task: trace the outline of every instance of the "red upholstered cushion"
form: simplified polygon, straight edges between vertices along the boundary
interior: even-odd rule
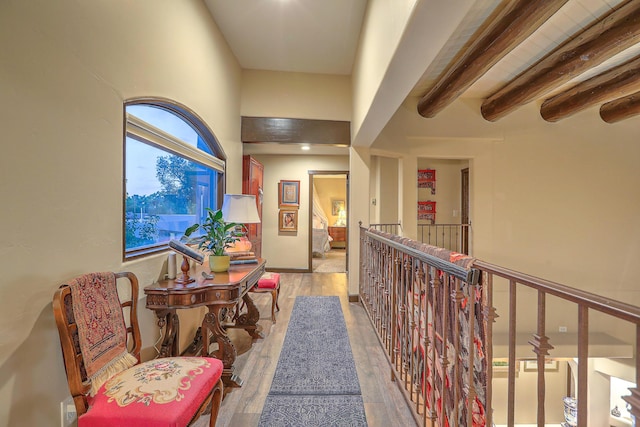
[[[122,426],[133,427],[186,426],[191,420],[206,397],[211,391],[222,374],[223,364],[220,360],[213,358],[189,357],[173,357],[152,360],[134,366],[114,376],[107,381],[89,403],[89,410],[78,419],[78,426],[105,427]]]
[[[257,287],[260,288],[264,288],[273,289],[277,287],[279,283],[280,274],[276,273],[266,273],[258,280]]]

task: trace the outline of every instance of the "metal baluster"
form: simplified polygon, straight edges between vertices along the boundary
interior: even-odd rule
[[[545,423],[545,388],[544,363],[549,350],[554,348],[548,343],[549,339],[545,334],[546,301],[545,298],[546,295],[544,291],[538,290],[538,298],[537,333],[529,342],[534,348],[533,352],[537,354],[537,362],[538,366],[537,375],[537,389],[538,393],[537,400],[537,423],[539,427],[543,427]]]
[[[588,307],[584,305],[578,305],[578,386],[577,395],[577,423],[578,427],[586,427],[588,418],[588,348],[589,334],[588,330],[589,326],[588,311]],[[538,365],[539,372],[541,365],[539,360]]]
[[[508,329],[509,335],[508,358],[508,412],[508,426],[514,426],[515,406],[515,363],[516,351],[515,347],[516,343],[517,305],[517,289],[515,280],[511,280],[509,283],[509,325]]]

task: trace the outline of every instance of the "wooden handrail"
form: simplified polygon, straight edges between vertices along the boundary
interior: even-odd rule
[[[544,292],[606,314],[634,323],[640,323],[640,308],[632,305],[575,288],[515,271],[478,260],[476,260],[473,265],[481,270],[509,280],[514,280],[519,284],[532,288],[544,291]]]
[[[477,284],[479,279],[479,271],[476,269],[465,269],[442,259],[413,248],[391,240],[382,236],[366,231],[365,233],[368,238],[382,242],[391,247],[399,250],[415,258],[450,274],[453,276],[470,284]]]

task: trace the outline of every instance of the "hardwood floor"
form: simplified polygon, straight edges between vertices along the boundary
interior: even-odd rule
[[[409,408],[397,387],[391,380],[390,370],[384,355],[364,310],[359,303],[348,303],[347,278],[346,273],[318,273],[314,274],[284,273],[281,276],[281,291],[279,301],[280,311],[276,313],[277,323],[273,325],[270,319],[270,307],[271,302],[269,294],[252,294],[252,298],[260,310],[261,316],[259,323],[263,328],[264,339],[256,340],[250,348],[250,339],[244,330],[230,330],[230,335],[238,351],[238,357],[235,364],[237,373],[244,381],[243,387],[228,390],[221,407],[216,426],[221,427],[246,427],[257,426],[263,406],[271,384],[296,296],[301,295],[316,295],[321,296],[336,295],[340,297],[361,387],[367,420],[369,426],[416,426]]]

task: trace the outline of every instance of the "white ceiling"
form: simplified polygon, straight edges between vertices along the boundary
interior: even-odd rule
[[[352,69],[367,0],[205,0],[206,4],[243,69],[271,70],[297,72],[346,75],[350,75]]]
[[[235,55],[243,68],[349,75],[352,70],[361,28],[367,5],[367,0],[204,0]],[[462,94],[463,98],[485,98],[570,37],[607,12],[620,5],[625,0],[569,0],[563,7],[527,39],[501,60]],[[450,28],[451,35],[425,70],[421,78],[414,82],[410,92],[402,94],[402,98],[414,102],[427,91],[485,21],[503,2],[499,0],[476,0],[467,3],[468,10],[456,28]],[[640,53],[640,45],[636,45],[547,94],[542,97],[546,98],[562,89],[593,76]],[[284,154],[326,154],[321,152],[301,152],[282,145],[266,147],[262,144],[245,144],[245,151]],[[435,7],[427,0],[416,0],[416,4],[423,8]],[[345,149],[327,147],[327,154],[345,153]],[[410,25],[419,26],[424,23],[410,21]],[[451,7],[463,1],[450,3]],[[386,102],[382,99],[375,102]]]

